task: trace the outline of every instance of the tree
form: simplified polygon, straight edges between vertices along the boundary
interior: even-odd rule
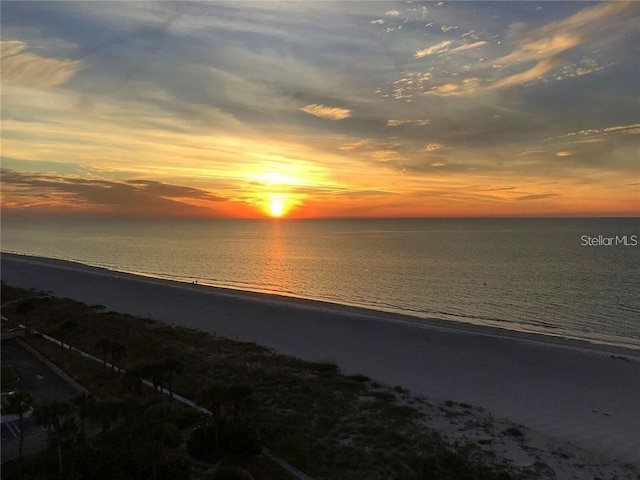
[[[166,371],[166,367],[164,362],[154,362],[152,363],[148,363],[141,366],[142,372],[145,377],[150,380],[153,386],[155,391],[162,391],[162,387],[163,381],[165,377]]]
[[[145,375],[145,365],[139,365],[128,368],[123,378],[123,382],[126,388],[129,388],[133,390],[135,394],[139,395],[142,394],[142,381]]]
[[[86,419],[92,414],[95,409],[96,402],[96,398],[92,395],[88,393],[81,393],[71,399],[71,403],[74,407],[80,421],[80,429],[81,437],[84,441],[85,435],[85,431]]]
[[[91,412],[90,417],[100,421],[101,423],[101,430],[103,434],[106,434],[109,430],[113,422],[120,416],[121,410],[119,401],[106,399],[104,400],[98,400]]]
[[[206,408],[212,412],[215,421],[218,422],[222,415],[222,407],[230,400],[228,388],[225,385],[217,383],[213,383],[201,391],[200,396],[201,402]]]
[[[41,401],[35,405],[33,416],[37,424],[43,426],[46,430],[48,434],[48,445],[50,449],[56,448],[57,452],[58,463],[60,475],[62,475],[63,467],[63,449],[74,439],[79,435],[78,424],[74,415],[71,402],[65,402],[55,399]]]
[[[23,454],[24,434],[24,413],[30,408],[33,403],[33,397],[27,392],[21,391],[17,391],[6,396],[5,405],[8,411],[17,412],[19,415],[19,427],[20,431],[19,450],[19,458],[21,458]]]
[[[171,358],[167,358],[164,362],[164,374],[169,392],[170,397],[173,398],[173,392],[172,388],[174,376],[183,373],[185,368],[183,363],[175,359]]]
[[[77,418],[74,416],[66,416],[61,421],[54,432],[55,436],[57,451],[59,471],[61,478],[63,475],[63,452],[65,453],[65,457],[72,451],[79,438],[81,438],[82,434],[80,430],[80,425]]]
[[[101,353],[103,361],[103,366],[106,367],[107,359],[107,355],[111,350],[111,341],[107,339],[99,339],[95,344],[95,348]]]
[[[152,469],[152,478],[157,478],[164,450],[164,445],[165,439],[163,433],[163,428],[167,419],[169,411],[169,407],[166,403],[159,401],[150,401],[145,407],[142,416],[145,429],[148,436],[145,445],[146,455]]]
[[[57,399],[46,399],[37,403],[34,407],[33,417],[36,423],[41,426],[44,427],[48,434],[50,444],[53,439],[53,434],[64,418],[72,412],[71,403],[63,402]]]
[[[60,345],[63,350],[64,348],[64,342],[63,338],[66,338],[72,332],[77,330],[79,326],[78,322],[74,320],[67,320],[62,323],[58,329],[58,336],[60,339]],[[67,340],[68,347],[71,348],[71,346]]]
[[[21,302],[17,305],[16,312],[23,315],[23,320],[25,327],[25,334],[30,334],[30,327],[28,321],[28,314],[32,312],[35,308],[34,304],[30,300],[26,300]]]
[[[229,401],[229,392],[226,386],[215,382],[200,392],[200,396],[201,402],[206,408],[212,412],[213,418],[213,426],[215,430],[214,435],[214,450],[217,450],[219,443],[219,431],[222,415],[222,406]]]
[[[121,363],[124,355],[127,349],[125,345],[120,342],[116,341],[111,341],[109,345],[109,349],[111,353],[111,367],[114,372],[116,369],[116,363]],[[122,368],[117,367],[119,372]]]

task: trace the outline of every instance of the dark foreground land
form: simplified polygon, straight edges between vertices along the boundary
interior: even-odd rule
[[[41,453],[3,463],[3,479],[113,478],[118,480],[150,478],[193,479],[243,477],[216,477],[216,465],[235,465],[243,467],[257,479],[294,478],[258,453],[263,446],[315,479],[506,479],[555,478],[543,462],[519,467],[483,448],[488,443],[449,441],[425,425],[425,411],[434,410],[449,418],[471,414],[472,407],[448,402],[434,406],[401,388],[385,387],[362,375],[344,376],[334,364],[307,362],[277,354],[256,344],[239,342],[190,329],[169,326],[75,302],[10,287],[2,283],[3,316],[22,321],[29,328],[63,340],[67,344],[127,370],[125,374],[31,333],[23,340],[61,368],[92,393],[91,400],[81,396],[56,420],[39,420],[48,435],[45,448]],[[212,416],[184,406],[155,391],[164,387],[207,406]],[[32,391],[40,399],[33,410],[48,404],[46,392],[39,392],[36,385]],[[140,378],[152,379],[156,389],[140,385]],[[516,438],[523,434],[515,427],[504,435]],[[489,425],[470,425],[466,428],[491,430]],[[84,424],[85,420],[94,424],[94,434]],[[84,409],[85,402],[98,407]]]

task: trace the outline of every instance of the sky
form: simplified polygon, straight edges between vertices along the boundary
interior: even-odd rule
[[[310,2],[32,2],[1,2],[1,195],[3,216],[68,215],[205,218],[286,216],[293,217],[640,216],[640,2]]]

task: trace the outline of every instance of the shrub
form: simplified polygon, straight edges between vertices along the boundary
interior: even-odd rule
[[[340,370],[338,366],[334,363],[328,362],[317,362],[309,364],[311,368],[320,375],[325,376],[334,376],[340,374]]]
[[[216,470],[211,477],[205,477],[209,480],[229,480],[253,480],[253,477],[250,473],[243,469],[238,467],[231,467],[226,466],[216,469]]]
[[[505,430],[506,435],[507,434],[514,437],[523,437],[524,435],[522,431],[519,428],[515,427],[511,427]]]
[[[257,431],[251,424],[236,424],[225,418],[221,418],[219,422],[212,422],[196,428],[187,442],[187,449],[190,456],[196,459],[211,462],[222,460],[240,461],[254,455],[261,453],[262,447]]]

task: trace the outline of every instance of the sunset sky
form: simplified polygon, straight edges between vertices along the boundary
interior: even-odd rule
[[[259,217],[280,213],[290,217],[609,215],[640,215],[640,2],[610,2],[246,2],[214,3],[167,2],[2,2],[2,215],[84,213],[144,217]]]

